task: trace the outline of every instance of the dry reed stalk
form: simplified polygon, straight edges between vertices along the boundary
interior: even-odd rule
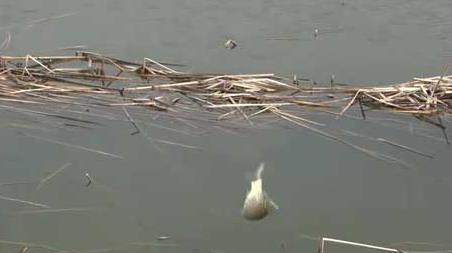
[[[11,41],[11,35],[8,31],[6,34],[6,38],[5,39],[0,46],[0,51],[2,51],[7,49]]]
[[[33,210],[25,210],[12,213],[14,215],[27,215],[46,214],[53,214],[66,213],[83,212],[87,212],[98,211],[102,209],[96,208],[63,208],[61,209],[53,209]]]
[[[366,118],[365,111],[378,110],[390,113],[409,114],[438,127],[443,123],[433,123],[439,116],[450,117],[452,112],[449,108],[452,103],[452,76],[447,76],[447,67],[440,77],[415,78],[411,81],[383,86],[356,86],[335,84],[325,86],[313,85],[311,79],[307,84],[303,84],[306,80],[296,78],[296,83],[291,79],[280,77],[270,73],[258,74],[238,74],[240,75],[183,72],[174,68],[177,64],[170,65],[144,57],[142,62],[137,63],[86,51],[78,51],[75,56],[37,56],[27,55],[19,57],[0,55],[0,108],[6,106],[13,110],[11,104],[58,104],[90,107],[88,108],[121,106],[129,122],[139,131],[134,120],[130,116],[127,107],[140,107],[147,111],[164,112],[174,118],[182,118],[187,115],[197,115],[196,120],[213,123],[212,119],[217,120],[229,119],[238,112],[250,125],[259,118],[270,115],[312,130],[316,133],[350,146],[359,151],[394,162],[394,159],[353,144],[313,127],[325,125],[315,121],[297,116],[294,112],[305,110],[327,112],[338,117],[346,117],[346,113],[357,103],[362,117]],[[22,108],[13,108],[17,111],[71,120],[77,120],[63,115],[55,115]],[[118,158],[119,156],[75,145],[59,143],[54,143]],[[448,141],[444,127],[439,127]]]
[[[141,131],[140,129],[129,113],[126,108],[127,107],[123,107],[123,110],[127,118],[134,127],[135,129],[136,130],[129,135],[135,135],[140,133]]]
[[[54,177],[59,173],[71,165],[71,163],[67,163],[57,169],[46,177],[41,180],[40,181],[35,190],[35,192],[39,191],[44,185],[47,182]]]
[[[44,208],[50,208],[49,206],[44,204],[30,201],[14,198],[9,197],[0,195],[0,199],[3,200],[10,201],[18,203],[25,204],[37,207]]]
[[[67,147],[81,150],[93,153],[102,155],[119,159],[124,159],[124,157],[114,154],[99,150],[82,146],[80,145],[73,144],[60,141],[42,137],[37,136],[25,133],[21,133],[25,136],[33,138],[39,140],[55,144],[61,145]]]
[[[7,186],[22,185],[33,184],[37,182],[34,181],[15,181],[11,182],[0,182],[0,187]]]
[[[391,248],[378,246],[367,244],[349,241],[341,240],[332,238],[322,237],[321,240],[320,244],[319,253],[325,253],[325,250],[326,242],[330,242],[339,244],[343,244],[358,247],[376,250],[379,251],[394,253],[403,253],[403,251],[398,249]]]
[[[34,248],[47,250],[53,252],[64,252],[60,249],[58,249],[52,246],[41,244],[34,243],[30,242],[12,241],[6,240],[0,240],[0,244],[17,246],[24,247]]]

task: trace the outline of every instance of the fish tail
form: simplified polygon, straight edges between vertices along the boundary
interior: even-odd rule
[[[264,194],[266,201],[269,205],[272,210],[279,210],[279,206],[268,196],[267,192],[264,191]]]
[[[256,179],[261,179],[262,177],[262,172],[263,174],[265,164],[262,162],[261,162],[256,172]]]
[[[270,199],[269,198],[269,203],[274,210],[279,210],[279,206],[273,201]]]

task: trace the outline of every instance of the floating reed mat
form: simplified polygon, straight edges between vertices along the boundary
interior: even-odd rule
[[[366,112],[372,110],[411,115],[440,128],[445,132],[441,117],[449,117],[451,113],[450,107],[452,95],[452,76],[445,75],[427,78],[416,78],[406,83],[372,87],[333,84],[325,85],[317,85],[312,81],[293,78],[285,78],[271,74],[244,74],[238,75],[191,73],[181,71],[182,66],[175,64],[165,64],[145,57],[140,63],[123,60],[91,52],[79,52],[70,56],[0,56],[0,106],[15,107],[19,104],[26,105],[27,110],[34,111],[29,107],[41,108],[46,105],[72,105],[90,108],[119,108],[118,112],[126,115],[128,120],[138,129],[137,125],[127,108],[137,107],[150,111],[156,111],[179,117],[195,115],[199,120],[235,122],[239,119],[251,126],[256,120],[272,118],[279,122],[284,121],[299,126],[373,156],[385,159],[390,159],[346,141],[323,129],[326,125],[308,118],[304,116],[315,111],[335,117],[350,117],[347,112],[352,108],[362,117],[366,119]],[[404,146],[385,139],[386,144],[390,143],[403,148]],[[390,158],[392,162],[399,162],[396,158]]]

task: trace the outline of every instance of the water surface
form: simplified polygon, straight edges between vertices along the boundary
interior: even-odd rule
[[[34,193],[36,184],[1,186],[0,194],[48,204],[54,208],[95,207],[98,211],[47,214],[11,215],[29,207],[0,200],[0,240],[23,241],[51,245],[57,248],[85,250],[115,247],[132,242],[155,242],[157,236],[172,236],[167,242],[179,247],[157,247],[151,250],[165,252],[280,252],[283,243],[287,252],[315,252],[319,242],[304,239],[302,235],[323,236],[387,245],[403,241],[439,243],[452,248],[449,232],[452,222],[450,152],[439,130],[406,118],[419,133],[434,135],[437,139],[421,137],[409,131],[410,125],[358,120],[326,120],[331,125],[390,139],[435,154],[435,159],[422,158],[389,146],[373,144],[369,146],[414,164],[416,169],[406,169],[374,159],[295,126],[254,127],[228,132],[203,125],[202,129],[191,129],[179,121],[150,119],[142,127],[148,136],[198,146],[203,150],[183,148],[149,141],[143,134],[130,136],[131,126],[127,121],[103,121],[104,126],[91,129],[70,128],[53,119],[20,114],[1,109],[0,140],[1,182],[40,180],[67,162],[73,163]],[[258,73],[272,72],[289,77],[293,74],[327,83],[334,73],[337,82],[360,84],[379,84],[405,81],[415,76],[439,75],[452,52],[452,7],[449,0],[344,1],[311,0],[193,1],[120,1],[116,0],[76,1],[16,1],[1,0],[0,5],[1,32],[11,31],[12,43],[3,54],[67,54],[57,48],[86,44],[89,50],[137,61],[147,56],[163,61],[186,64],[185,71],[203,72]],[[281,209],[278,213],[260,222],[247,222],[239,214],[250,176],[262,160],[268,165],[264,175],[266,189]],[[120,155],[125,159],[116,159],[23,136],[23,132],[33,135],[90,147]],[[240,46],[232,51],[222,47],[227,38],[234,38]],[[97,181],[94,185],[85,188],[86,171]],[[150,252],[147,247],[132,247],[121,252]],[[348,247],[333,247],[331,251],[350,252]],[[2,252],[18,252],[14,247],[4,246]],[[176,133],[151,124],[180,129]],[[314,29],[319,29],[319,37],[313,38]],[[268,40],[283,37],[296,40]],[[357,143],[370,144],[358,138]],[[421,249],[439,249],[432,246]]]

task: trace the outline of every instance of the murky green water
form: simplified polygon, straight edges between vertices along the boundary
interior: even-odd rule
[[[203,149],[189,149],[150,141],[143,134],[130,136],[131,126],[128,122],[104,120],[105,127],[82,129],[68,127],[53,119],[15,113],[2,109],[0,113],[0,182],[39,181],[67,162],[73,164],[47,182],[36,192],[36,183],[0,187],[1,195],[44,203],[54,208],[98,208],[98,210],[39,214],[17,214],[28,206],[0,200],[0,240],[23,241],[50,245],[60,249],[86,250],[116,247],[133,242],[155,242],[169,244],[174,247],[152,247],[132,246],[120,252],[281,252],[281,243],[287,252],[315,252],[319,242],[304,239],[301,235],[326,236],[385,245],[403,241],[439,243],[452,248],[450,233],[452,180],[450,149],[445,145],[440,131],[412,121],[414,127],[424,128],[415,132],[436,136],[436,140],[411,133],[407,124],[388,123],[390,128],[375,120],[329,120],[328,124],[391,139],[436,155],[434,159],[422,158],[388,146],[369,144],[379,150],[415,164],[416,169],[406,169],[376,160],[294,126],[255,127],[229,132],[207,127],[191,128],[177,121],[148,119],[142,126],[148,136],[188,144]],[[339,83],[373,84],[403,81],[416,76],[440,74],[452,51],[452,4],[449,0],[344,1],[283,0],[221,1],[124,1],[114,0],[68,1],[44,0],[38,1],[0,0],[0,30],[12,33],[12,42],[5,54],[17,55],[66,53],[58,48],[85,44],[90,50],[138,61],[146,55],[162,61],[186,64],[185,71],[248,73],[272,72],[287,76],[294,74],[327,83],[333,73]],[[249,176],[262,160],[268,165],[264,177],[267,190],[280,207],[279,213],[260,222],[247,222],[240,215],[240,208],[247,189]],[[58,140],[102,150],[124,157],[119,159],[46,142],[28,135]],[[239,47],[232,51],[222,48],[227,37],[239,42]],[[0,252],[18,252],[18,247],[2,246]],[[96,182],[85,188],[87,171]],[[336,252],[350,252],[348,247],[330,248]],[[298,40],[268,40],[276,37],[290,37]],[[157,236],[171,236],[168,241],[156,241]],[[174,132],[152,124],[179,129]],[[39,19],[71,14],[63,18]],[[357,143],[368,144],[365,140],[356,139]],[[319,36],[315,39],[313,34],[319,28]],[[425,246],[421,249],[439,249]]]

